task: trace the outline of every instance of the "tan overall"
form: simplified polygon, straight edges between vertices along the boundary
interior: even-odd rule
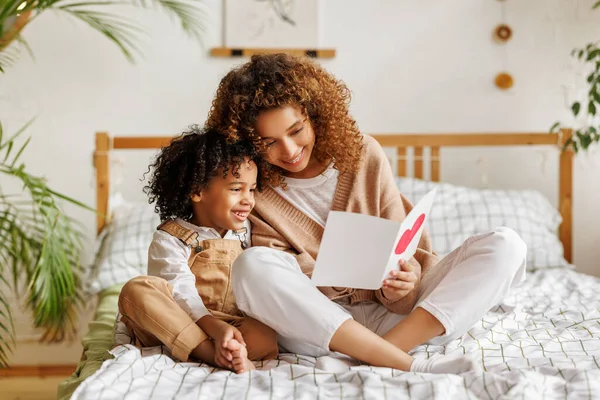
[[[231,267],[233,262],[243,250],[239,241],[223,239],[211,239],[198,242],[196,232],[180,225],[173,221],[166,221],[157,228],[179,239],[192,250],[188,264],[196,279],[196,287],[205,305],[214,317],[226,322],[239,329],[247,346],[248,358],[253,361],[276,358],[278,354],[277,336],[275,331],[255,319],[244,316],[237,308],[231,285]],[[122,320],[128,328],[136,345],[142,348],[164,344],[178,360],[187,361],[193,349],[209,337],[173,299],[171,285],[164,279],[152,276],[139,276],[127,282],[120,293],[118,305]]]

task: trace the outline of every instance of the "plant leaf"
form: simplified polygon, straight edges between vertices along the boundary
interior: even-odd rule
[[[590,100],[588,104],[588,114],[590,114],[594,116],[596,115],[596,106],[594,102],[595,101]]]
[[[588,76],[586,80],[588,81],[586,82],[591,84],[594,81],[595,77],[595,71],[593,72],[589,75]]]
[[[206,27],[210,19],[208,7],[202,1],[186,0],[151,0],[150,2],[161,8],[173,16],[177,19],[183,31],[189,36],[200,41],[203,35],[206,31]],[[144,7],[148,6],[146,0],[134,0],[134,4]]]
[[[34,17],[44,11],[50,9],[68,13],[72,16],[79,19],[101,34],[116,45],[130,62],[134,62],[135,56],[141,54],[137,44],[139,37],[143,32],[136,23],[127,20],[119,16],[119,9],[113,12],[101,12],[88,7],[101,7],[105,9],[125,5],[131,5],[139,7],[147,7],[151,4],[161,8],[179,22],[180,26],[185,33],[201,42],[210,19],[209,14],[209,7],[201,0],[78,0],[73,1],[65,0],[46,0],[28,1],[25,7],[18,11],[19,7],[24,4],[22,0],[1,0],[0,5],[0,21],[4,21],[9,17],[16,16],[18,12],[34,11]],[[22,49],[27,50],[33,59],[33,53],[29,45],[19,34],[12,43],[0,52],[0,73],[2,73],[18,59]],[[3,26],[0,22],[0,33]]]
[[[96,209],[85,204],[70,197],[55,191],[49,188],[48,189],[48,193],[58,198],[68,201],[68,202],[77,206],[88,210],[89,211],[96,212]]]
[[[31,124],[35,121],[35,118],[32,118],[22,127],[14,134],[10,137],[4,143],[0,142],[0,150],[9,145],[26,130],[28,129]]]
[[[65,214],[60,207],[60,203],[64,201],[90,209],[82,203],[56,192],[49,188],[45,179],[28,173],[24,164],[16,165],[14,161],[21,154],[17,154],[9,163],[0,163],[0,174],[20,180],[24,193],[18,196],[0,194],[0,365],[6,365],[8,359],[7,355],[12,346],[10,340],[14,331],[11,324],[10,310],[1,291],[3,287],[11,287],[16,294],[19,289],[18,282],[27,281],[26,306],[32,313],[35,326],[45,329],[43,339],[50,341],[62,340],[74,334],[76,327],[75,311],[84,297],[80,295],[81,285],[81,270],[80,255],[82,248],[82,231],[77,228],[78,224]],[[9,158],[1,152],[7,153],[14,147],[15,139],[23,129],[1,144],[0,159]],[[10,279],[11,285],[5,284]]]
[[[29,137],[21,147],[13,159],[11,165],[11,167],[14,167],[15,164],[18,160],[20,156],[25,149],[29,143],[31,139],[31,137]]]
[[[18,46],[13,42],[6,48],[0,49],[0,72],[4,73],[6,68],[12,66],[18,59],[20,54],[20,50]]]
[[[589,132],[581,131],[579,131],[578,134],[579,143],[584,150],[586,150],[592,142],[592,140],[591,136]]]
[[[25,40],[21,34],[19,34],[15,39],[27,52],[32,59],[35,60],[35,57],[33,51],[26,40]]]
[[[571,137],[569,137],[565,142],[562,149],[563,151],[567,149],[573,142],[573,138]]]
[[[595,49],[591,51],[590,51],[587,56],[586,61],[590,61],[594,59],[600,55],[600,49]]]
[[[574,116],[578,116],[579,113],[581,108],[581,104],[578,102],[574,102],[576,103],[573,103],[571,108],[574,115]]]
[[[67,13],[84,22],[92,28],[102,34],[111,41],[118,46],[121,51],[130,62],[134,62],[134,58],[133,54],[138,50],[134,42],[141,30],[126,19],[112,14],[92,10],[82,9],[79,6],[80,3],[75,3],[75,7],[67,4],[57,7],[56,9]]]

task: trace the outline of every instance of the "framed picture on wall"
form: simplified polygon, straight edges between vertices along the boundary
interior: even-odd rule
[[[318,0],[224,0],[225,46],[232,48],[318,48]]]

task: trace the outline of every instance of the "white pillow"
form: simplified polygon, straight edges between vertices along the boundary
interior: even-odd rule
[[[514,229],[526,243],[528,248],[527,259],[528,270],[569,265],[563,256],[563,247],[557,235],[558,229],[562,219],[559,213],[540,192],[533,190],[497,190],[468,188],[445,183],[436,183],[413,178],[395,177],[399,191],[413,203],[417,202],[430,190],[437,186],[438,190],[427,224],[427,228],[432,239],[433,249],[443,257],[462,244],[464,240],[473,235],[486,232],[500,226],[504,226]]]
[[[112,219],[96,240],[97,246],[96,256],[88,286],[88,292],[94,294],[116,284],[124,283],[136,276],[147,274],[148,249],[155,231],[160,222],[158,215],[154,211],[153,206],[146,203],[131,203],[121,202],[112,211]]]

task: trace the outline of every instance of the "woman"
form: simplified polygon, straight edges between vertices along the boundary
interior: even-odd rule
[[[442,357],[425,360],[414,360],[404,352],[424,343],[444,344],[464,334],[490,308],[503,298],[513,286],[525,278],[526,245],[514,231],[504,227],[467,239],[462,245],[442,260],[433,252],[427,232],[422,235],[415,257],[399,266],[377,291],[342,288],[315,288],[309,279],[316,259],[328,211],[356,212],[402,222],[412,206],[397,190],[391,169],[382,149],[374,139],[362,135],[348,112],[350,93],[345,85],[312,61],[283,54],[253,56],[249,62],[229,72],[220,83],[208,120],[207,127],[222,130],[232,141],[242,137],[252,139],[265,158],[262,171],[270,185],[256,196],[256,206],[251,216],[253,246],[234,263],[233,285],[239,308],[276,330],[280,337],[280,345],[289,351],[316,356],[326,355],[330,351],[337,351],[373,365],[423,372],[459,373],[474,366],[467,358]],[[369,249],[348,249],[352,251],[369,251]]]

